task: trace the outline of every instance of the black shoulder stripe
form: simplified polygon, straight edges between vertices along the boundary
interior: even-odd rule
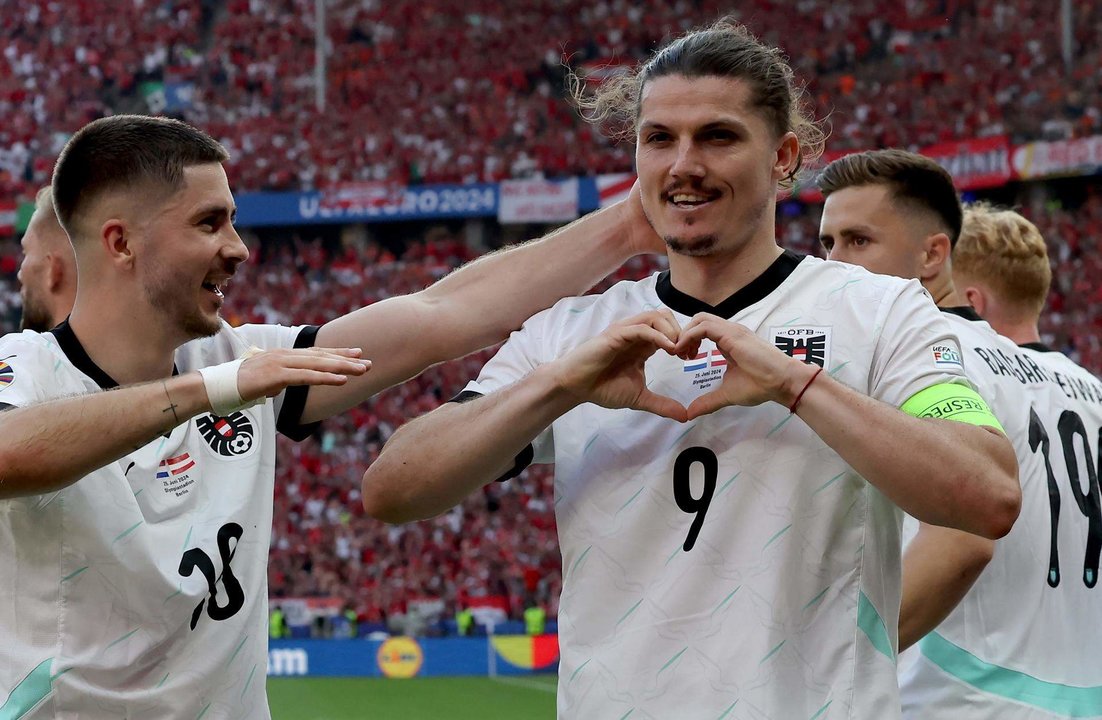
[[[529,443],[516,457],[514,465],[510,470],[496,480],[496,482],[504,482],[520,475],[532,462],[534,458],[534,447]]]
[[[277,431],[295,441],[302,441],[313,434],[319,423],[313,423],[305,425],[300,424],[301,417],[306,403],[310,386],[289,386],[285,391],[284,399],[276,425]],[[306,326],[301,329],[293,344],[293,348],[298,349],[314,347],[320,326]]]
[[[529,443],[515,458],[514,466],[495,481],[498,482],[504,482],[516,477],[528,467],[532,462],[534,458],[534,447]],[[482,394],[475,391],[466,390],[461,392],[447,402],[462,404],[469,402],[483,396]]]

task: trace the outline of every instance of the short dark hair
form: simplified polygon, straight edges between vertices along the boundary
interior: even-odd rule
[[[52,181],[53,200],[58,219],[70,236],[74,238],[73,219],[90,203],[106,192],[123,188],[161,186],[167,194],[182,188],[184,168],[196,165],[226,162],[230,157],[223,146],[201,130],[174,119],[135,115],[118,115],[96,120],[84,126],[69,139],[57,160]]]
[[[894,199],[911,207],[930,212],[943,222],[953,248],[960,236],[963,220],[963,212],[961,202],[950,173],[933,160],[918,154],[898,149],[884,149],[857,153],[845,156],[832,162],[825,167],[817,183],[825,198],[842,189],[867,185],[884,185],[890,188]]]
[[[588,121],[602,123],[610,120],[624,134],[636,131],[642,91],[646,83],[659,77],[678,75],[689,78],[716,77],[745,80],[750,85],[753,105],[763,112],[768,123],[778,136],[792,131],[800,141],[800,153],[795,167],[784,182],[790,183],[805,161],[813,161],[821,154],[825,136],[807,108],[804,89],[797,84],[794,73],[781,50],[762,43],[743,25],[725,17],[708,27],[687,33],[657,51],[652,58],[628,74],[608,80],[590,98],[585,95],[583,81],[575,75],[571,76],[572,95]]]

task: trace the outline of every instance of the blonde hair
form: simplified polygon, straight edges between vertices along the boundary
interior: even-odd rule
[[[614,139],[625,139],[636,134],[642,91],[647,82],[663,76],[678,75],[690,78],[709,77],[737,78],[748,82],[752,91],[752,101],[778,136],[792,131],[799,140],[800,148],[796,166],[780,185],[787,187],[792,186],[801,167],[817,159],[823,150],[826,135],[813,118],[808,106],[805,89],[797,84],[794,73],[781,50],[762,43],[744,26],[726,18],[706,28],[689,32],[657,51],[653,57],[630,72],[607,80],[591,94],[586,90],[585,81],[573,72],[568,74],[568,89],[585,120],[601,126]]]
[[[998,207],[982,202],[965,205],[962,231],[952,255],[954,273],[983,282],[1007,305],[1035,317],[1040,314],[1044,307],[1052,277],[1045,241],[1037,226],[1015,211]]]
[[[35,212],[48,212],[53,213],[54,209],[52,193],[52,186],[45,186],[38,191],[35,198]]]

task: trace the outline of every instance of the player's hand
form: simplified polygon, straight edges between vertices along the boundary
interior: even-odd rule
[[[794,401],[795,396],[814,372],[815,368],[791,357],[759,337],[746,327],[707,313],[702,313],[695,316],[681,333],[676,352],[683,358],[693,357],[697,354],[702,340],[706,338],[714,342],[729,364],[723,379],[718,387],[694,400],[687,409],[688,420],[708,414],[728,406],[755,406],[772,400],[788,407]]]
[[[623,225],[627,234],[628,243],[634,254],[667,254],[667,247],[665,242],[654,229],[644,211],[641,199],[640,181],[636,180],[626,198],[618,203]]]
[[[552,364],[557,384],[568,394],[580,402],[589,402],[608,408],[627,408],[645,411],[682,422],[686,421],[686,409],[671,398],[655,394],[648,389],[644,366],[648,358],[661,349],[673,356],[681,330],[670,311],[650,311],[612,325],[599,335],[587,341]]]
[[[370,368],[372,362],[361,358],[362,352],[359,348],[314,348],[278,349],[259,352],[243,361],[238,371],[237,382],[238,392],[243,400],[247,402],[264,397],[272,397],[288,387],[299,385],[343,385],[351,377],[363,376]]]

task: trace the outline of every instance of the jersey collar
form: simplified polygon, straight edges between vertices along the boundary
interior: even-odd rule
[[[1031,342],[1019,344],[1019,347],[1030,349],[1038,352],[1047,353],[1055,352],[1057,351],[1042,342]]]
[[[108,389],[118,387],[118,383],[93,361],[87,353],[70,326],[68,319],[50,331],[54,336],[61,349],[72,365],[89,377],[103,389]]]
[[[938,308],[944,313],[955,315],[970,321],[983,321],[983,318],[970,306],[958,306],[956,307],[944,307]]]
[[[92,360],[73,331],[67,319],[50,331],[58,343],[62,351],[73,366],[90,378],[102,389],[110,389],[118,387],[118,383]],[[178,370],[174,363],[172,376],[178,375]]]
[[[714,307],[680,291],[673,286],[668,269],[659,275],[656,286],[656,291],[659,298],[667,307],[683,315],[690,317],[702,312],[729,319],[742,310],[764,299],[781,285],[792,273],[806,256],[786,249],[761,275]]]

